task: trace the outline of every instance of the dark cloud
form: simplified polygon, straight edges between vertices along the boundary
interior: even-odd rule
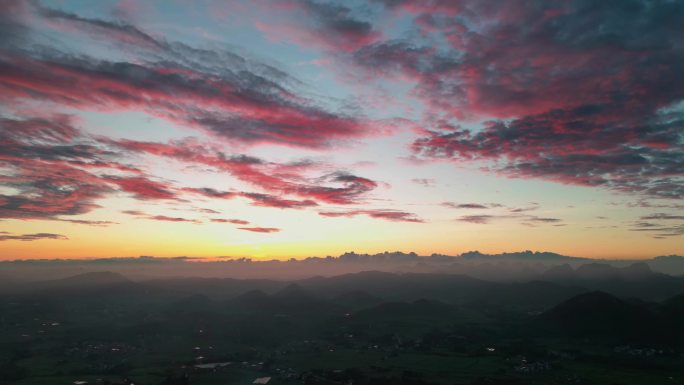
[[[94,226],[107,226],[119,223],[111,221],[95,220],[90,220],[68,219],[59,219],[59,221],[67,222],[75,224],[80,224]]]
[[[207,197],[212,198],[229,199],[233,198],[238,195],[234,192],[226,191],[222,191],[211,188],[184,188],[183,191],[193,193]]]
[[[684,17],[684,3],[637,0],[596,2],[587,0],[575,0],[561,3],[515,0],[506,2],[473,0],[446,2],[409,0],[383,2],[385,6],[413,17],[416,27],[442,44],[427,44],[420,39],[380,41],[360,48],[351,57],[357,67],[370,74],[411,80],[416,84],[412,94],[422,100],[426,108],[423,135],[412,146],[418,158],[484,162],[492,170],[507,176],[544,179],[569,184],[600,187],[622,192],[652,197],[678,199],[684,196],[684,158],[680,156],[684,149],[684,107],[684,48],[682,44],[681,21]],[[458,120],[487,121],[481,129],[466,129],[454,123]]]
[[[104,170],[137,175],[141,171],[121,162],[117,154],[109,150],[99,142],[83,135],[75,125],[75,120],[72,116],[61,114],[53,114],[40,117],[0,117],[0,167],[4,170],[1,181],[4,186],[14,189],[16,193],[9,195],[0,195],[0,218],[35,219],[49,219],[67,221],[74,223],[103,225],[110,224],[105,221],[96,222],[61,218],[61,216],[73,216],[86,213],[98,207],[96,201],[114,192],[116,187],[124,187],[132,191],[134,187],[132,182],[143,177],[105,177],[99,173]],[[151,191],[145,190],[142,186],[137,193],[151,198]]]
[[[147,215],[143,212],[138,210],[125,210],[121,212],[128,215],[137,216],[142,216]]]
[[[539,209],[539,205],[537,204],[532,204],[532,205],[525,207],[519,207],[509,208],[508,211],[514,213],[519,213],[533,211]]]
[[[124,177],[106,176],[103,179],[119,187],[123,191],[133,194],[135,198],[143,200],[170,199],[177,199],[171,187],[166,184],[148,179],[144,177]]]
[[[497,216],[491,215],[465,215],[467,216],[462,216],[457,219],[459,221],[478,224],[485,224],[490,223],[491,220],[499,218]]]
[[[318,179],[316,186],[304,186],[298,187],[292,192],[300,195],[310,197],[324,202],[343,205],[356,203],[360,197],[373,190],[379,185],[376,182],[369,179],[357,176],[344,172],[336,172]],[[341,187],[329,187],[317,185],[320,183],[332,183],[341,185]]]
[[[482,204],[474,203],[461,203],[447,202],[443,202],[441,205],[445,207],[457,209],[486,209],[489,207],[487,206]]]
[[[221,212],[216,210],[205,208],[193,208],[192,211],[196,211],[208,214],[220,214]]]
[[[39,100],[76,108],[105,111],[118,110],[141,110],[151,115],[210,133],[219,138],[229,141],[253,144],[266,143],[318,148],[354,138],[385,133],[389,130],[364,119],[320,106],[312,99],[305,96],[299,81],[276,68],[226,51],[206,50],[159,40],[126,23],[87,18],[57,10],[39,7],[36,15],[48,21],[43,27],[65,27],[82,35],[101,40],[122,43],[118,48],[132,56],[130,61],[103,60],[80,53],[60,52],[43,45],[40,40],[33,42],[30,49],[23,46],[3,47],[6,51],[0,58],[0,99],[15,102]]]
[[[419,82],[419,87],[429,87],[424,83],[435,83],[440,81],[439,76],[459,66],[459,62],[456,55],[450,55],[438,52],[433,47],[425,46],[418,46],[406,40],[388,40],[363,47],[353,53],[352,59],[355,64],[376,75],[395,77],[399,76]]]
[[[542,217],[531,216],[524,219],[527,221],[533,222],[548,223],[557,223],[562,221],[562,220],[558,218]]]
[[[664,213],[654,213],[656,214],[652,214],[645,216],[643,216],[639,219],[644,220],[684,220],[684,215],[675,215]]]
[[[276,9],[280,10],[277,21],[269,23],[258,22],[257,27],[266,33],[271,38],[279,40],[285,39],[307,48],[314,47],[337,51],[352,51],[369,44],[381,38],[383,33],[373,28],[371,22],[361,19],[362,15],[342,3],[336,4],[328,2],[308,0],[291,0],[275,5],[271,2],[264,2],[263,6],[271,10]],[[282,14],[291,14],[292,21],[288,21]]]
[[[558,218],[542,217],[514,213],[512,214],[503,214],[497,215],[493,214],[489,215],[467,215],[457,218],[458,221],[479,224],[488,224],[494,221],[509,219],[519,219],[521,224],[528,226],[534,226],[537,224],[553,224],[558,225],[563,220]]]
[[[684,204],[674,204],[658,203],[654,203],[642,199],[636,202],[632,202],[626,203],[627,207],[632,207],[655,208],[665,208],[677,210],[684,210]]]
[[[57,170],[53,169],[48,176],[33,170],[23,170],[21,177],[13,177],[11,181],[4,184],[20,189],[20,193],[15,195],[6,195],[0,194],[0,218],[31,219],[50,219],[56,216],[85,214],[98,207],[95,201],[103,197],[109,190],[104,186],[98,183],[89,183],[88,179],[91,175],[72,170]]]
[[[301,201],[282,198],[277,196],[267,194],[255,193],[243,193],[240,195],[251,200],[254,206],[268,207],[286,209],[299,209],[308,207],[317,206],[317,202],[310,200],[305,200]]]
[[[140,46],[146,48],[153,48],[161,50],[169,48],[168,44],[152,37],[134,26],[120,21],[111,21],[96,19],[85,18],[75,14],[66,12],[60,10],[41,7],[34,4],[38,13],[47,20],[53,23],[57,23],[57,27],[63,26],[69,29],[72,27],[90,34],[94,34],[111,39],[122,44],[130,44]]]
[[[390,9],[397,10],[401,10],[413,14],[442,14],[452,16],[464,9],[464,1],[460,1],[456,0],[452,1],[428,0],[371,0],[375,3],[381,4]]]
[[[488,223],[495,219],[498,219],[499,217],[495,215],[465,215],[457,219],[458,220],[462,222],[475,223],[483,225]]]
[[[424,220],[411,213],[397,210],[391,210],[373,209],[371,210],[360,210],[338,211],[323,211],[319,212],[319,215],[329,217],[352,217],[360,215],[364,215],[373,218],[386,220],[396,222],[401,222],[424,223]]]
[[[22,1],[5,1],[0,3],[0,47],[5,45],[9,46],[22,44],[26,42],[27,35],[29,31],[24,22],[28,12],[29,11],[27,2]]]
[[[69,240],[66,236],[58,234],[50,233],[38,233],[18,235],[8,235],[4,232],[3,235],[0,235],[0,241],[8,241],[12,240],[25,241],[50,240]]]
[[[635,222],[630,230],[633,231],[656,233],[653,237],[663,239],[664,238],[684,235],[684,224],[681,223],[673,225],[671,221],[684,221],[684,216],[665,213],[655,213],[649,215],[641,216],[639,221]]]
[[[658,238],[674,237],[684,235],[684,224],[680,224],[672,226],[666,226],[652,223],[644,222],[636,222],[630,230],[632,231],[643,232],[655,233],[653,237]]]

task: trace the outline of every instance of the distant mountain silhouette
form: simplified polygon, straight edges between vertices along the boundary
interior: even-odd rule
[[[565,263],[565,264],[558,265],[550,267],[550,268],[542,273],[541,278],[549,280],[567,280],[572,279],[577,277],[575,271],[569,264]]]
[[[350,292],[357,291],[384,301],[413,301],[424,298],[438,300],[449,303],[476,303],[527,307],[531,310],[544,310],[560,302],[581,293],[599,290],[621,297],[632,297],[650,301],[662,301],[684,292],[684,277],[674,277],[650,271],[644,263],[622,268],[599,264],[592,264],[588,267],[574,269],[568,265],[561,265],[543,274],[537,274],[531,278],[510,282],[493,282],[459,274],[407,273],[402,274],[376,271],[368,271],[329,277],[316,277],[290,282],[266,280],[246,280],[206,278],[188,278],[145,281],[145,285],[161,290],[170,290],[180,294],[203,294],[214,300],[227,301],[237,301],[236,297],[244,295],[243,303],[254,301],[263,303],[270,294],[289,303],[329,300],[334,304],[354,307],[372,305],[378,302],[368,298],[367,304],[358,292],[356,300]],[[261,291],[256,298],[249,298],[247,293],[256,290]]]
[[[90,287],[112,285],[127,284],[132,282],[130,280],[121,274],[108,271],[104,271],[100,272],[93,272],[85,273],[61,279],[42,282],[49,287],[74,287],[81,286]]]
[[[150,295],[157,292],[140,283],[133,282],[121,274],[107,271],[80,274],[65,278],[47,281],[33,282],[26,286],[25,294],[38,295],[63,300],[69,299],[73,300],[96,301],[100,298],[109,297],[121,297],[132,296],[141,297],[146,295]]]
[[[380,298],[370,294],[367,291],[357,290],[345,293],[333,298],[333,302],[340,305],[347,307],[356,308],[362,308],[367,307],[381,303],[384,301]]]
[[[619,269],[612,266],[608,264],[600,263],[589,263],[579,266],[576,270],[576,276],[581,279],[598,280],[612,279],[619,278],[620,274]]]
[[[484,254],[477,251],[462,253],[459,257],[469,260],[480,259],[493,260],[497,259],[506,260],[517,260],[530,261],[551,262],[578,261],[584,261],[589,259],[567,256],[551,252],[535,252],[528,250],[524,251],[496,254]]]
[[[200,294],[194,294],[189,296],[181,298],[175,301],[171,304],[170,308],[175,309],[183,309],[184,312],[188,312],[205,311],[210,309],[213,305],[212,300],[208,297],[204,295]]]
[[[648,342],[661,341],[665,336],[662,329],[663,323],[654,312],[642,305],[628,302],[604,292],[596,291],[579,295],[561,303],[555,307],[541,315],[540,319],[548,324],[576,337],[635,342]]]
[[[664,314],[678,324],[679,328],[684,322],[684,294],[682,294],[671,298],[663,303],[661,310]]]
[[[53,280],[37,282],[33,282],[30,287],[32,291],[52,291],[56,293],[64,291],[80,291],[84,292],[88,290],[121,289],[132,289],[139,286],[132,282],[121,274],[107,271],[100,272],[92,272],[80,274],[65,278]]]
[[[684,262],[684,256],[676,255],[669,255],[667,256],[659,256],[655,257],[652,259],[653,261],[664,262]]]
[[[268,294],[262,291],[257,289],[258,290],[251,290],[237,296],[230,301],[237,304],[244,304],[256,302],[261,302],[269,298]]]
[[[317,297],[297,283],[292,283],[270,296],[271,302],[279,308],[296,309],[304,310],[308,307],[311,309],[322,306],[324,303],[321,299]]]
[[[508,306],[513,306],[534,308],[534,310],[547,309],[552,306],[579,294],[587,291],[587,289],[574,286],[543,281],[531,281],[529,282],[493,285],[489,288],[473,294],[473,302],[483,305]]]
[[[579,265],[575,270],[569,264],[565,264],[553,266],[541,274],[541,277],[548,280],[564,281],[571,280],[613,280],[617,279],[628,280],[641,280],[658,277],[663,277],[664,274],[654,272],[647,262],[636,262],[623,267],[618,267],[605,263],[592,262]]]
[[[0,274],[0,291],[13,291],[19,288],[17,287],[19,286],[23,286],[23,282],[20,282],[15,278],[7,274]]]
[[[284,288],[270,296],[274,299],[283,301],[298,302],[308,302],[314,299],[314,295],[305,289],[300,285],[296,283],[291,283]]]
[[[410,303],[404,302],[390,302],[384,303],[365,309],[361,310],[354,315],[358,319],[387,319],[403,317],[428,317],[447,318],[455,312],[455,307],[442,302],[422,299]]]
[[[156,280],[158,285],[174,284],[179,291],[201,289],[191,277],[201,277],[215,280],[202,282],[204,294],[227,299],[241,293],[245,282],[240,282],[237,290],[228,279],[254,280],[251,289],[266,289],[267,294],[283,287],[283,282],[275,283],[267,289],[263,280],[287,280],[324,279],[328,277],[370,271],[393,273],[435,273],[465,275],[481,279],[502,282],[508,282],[550,278],[559,279],[565,275],[572,276],[565,264],[576,270],[582,265],[591,264],[580,271],[584,275],[604,278],[614,273],[609,267],[623,268],[636,263],[642,263],[635,268],[646,274],[644,262],[653,272],[684,277],[684,257],[676,255],[662,256],[638,261],[622,259],[591,259],[564,255],[546,251],[528,251],[488,254],[472,251],[456,255],[435,254],[422,256],[412,252],[386,252],[375,254],[344,253],[338,257],[311,257],[295,260],[282,261],[278,260],[220,259],[193,264],[192,258],[158,258],[152,257],[130,258],[113,258],[82,260],[56,260],[0,261],[0,274],[16,279],[19,283],[52,280],[70,275],[103,270],[120,273],[137,281]],[[0,284],[0,290],[13,291],[15,285]],[[624,271],[623,278],[633,273]],[[557,266],[564,266],[558,271]]]
[[[216,300],[225,300],[232,299],[251,290],[261,290],[267,293],[277,291],[284,287],[286,283],[278,281],[261,279],[209,278],[168,278],[145,281],[146,285],[160,289],[173,291],[178,293],[193,294],[202,294]]]
[[[204,278],[171,278],[132,282],[120,273],[104,271],[80,274],[67,278],[13,285],[14,293],[46,292],[52,295],[69,292],[79,296],[116,295],[136,293],[136,295],[159,295],[176,298],[202,295],[218,303],[230,303],[276,311],[286,308],[303,310],[331,308],[359,309],[375,305],[380,302],[415,301],[421,299],[435,300],[456,305],[470,304],[482,307],[514,307],[531,312],[544,311],[564,300],[585,292],[602,291],[623,298],[638,298],[645,301],[660,302],[684,292],[684,277],[675,277],[652,271],[647,263],[639,262],[619,267],[597,263],[584,264],[574,267],[569,263],[556,266],[539,273],[507,282],[486,280],[455,273],[397,273],[370,271],[327,277],[315,277],[288,282],[262,279]],[[482,264],[494,269],[498,262]]]
[[[298,313],[305,312],[323,312],[328,311],[336,307],[336,304],[318,297],[308,290],[296,283],[291,283],[273,294],[269,295],[260,290],[251,290],[243,293],[227,301],[228,306],[236,306],[252,311],[289,313],[294,312]]]
[[[590,289],[608,292],[621,297],[633,297],[651,301],[662,301],[673,296],[684,292],[684,277],[675,277],[660,273],[653,272],[646,263],[636,263],[625,267],[619,268],[601,264],[584,265],[577,269],[575,280],[565,281],[570,283]]]
[[[372,271],[326,278],[315,278],[298,281],[302,286],[322,296],[333,297],[341,295],[353,288],[364,291],[388,301],[401,300],[416,300],[424,298],[428,298],[451,302],[464,297],[469,297],[472,291],[478,291],[496,284],[463,275],[447,274],[433,274],[415,273],[397,274]]]

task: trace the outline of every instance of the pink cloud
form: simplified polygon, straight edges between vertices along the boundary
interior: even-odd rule
[[[246,231],[261,233],[271,233],[280,232],[281,230],[277,228],[263,227],[239,227],[238,229]]]

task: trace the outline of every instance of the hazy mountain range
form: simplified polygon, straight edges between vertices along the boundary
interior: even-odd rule
[[[13,344],[14,352],[0,372],[5,379],[54,378],[56,384],[77,372],[60,372],[62,363],[43,367],[34,364],[55,356],[55,345],[68,352],[65,363],[94,362],[77,373],[105,373],[110,380],[135,375],[157,376],[152,384],[187,384],[163,379],[211,376],[212,384],[241,370],[242,366],[209,373],[201,372],[195,364],[207,362],[240,362],[250,367],[249,377],[280,375],[274,369],[258,364],[276,356],[270,366],[284,367],[297,378],[310,375],[314,364],[314,375],[349,376],[340,367],[365,368],[369,364],[361,358],[342,365],[344,358],[380,354],[372,364],[391,366],[403,359],[437,379],[432,382],[379,382],[370,368],[353,375],[372,378],[363,383],[438,384],[442,371],[457,361],[466,366],[458,374],[466,377],[495,376],[493,381],[464,383],[553,383],[545,377],[528,377],[533,369],[537,375],[571,378],[578,373],[582,378],[572,383],[614,384],[592,380],[601,371],[633,373],[658,379],[662,372],[680,378],[684,336],[684,277],[655,272],[649,265],[664,259],[610,264],[595,261],[550,257],[551,263],[523,261],[511,257],[471,255],[450,261],[443,257],[409,257],[402,273],[372,270],[334,275],[284,279],[209,277],[191,276],[211,268],[243,267],[276,266],[286,269],[323,265],[369,268],[376,256],[281,262],[198,262],[149,258],[123,260],[12,262],[2,263],[5,278],[0,279],[0,325],[6,329],[0,336]],[[15,274],[28,266],[36,266],[45,272],[56,269],[50,278]],[[154,271],[158,276],[129,275],[107,269],[119,267],[134,273],[134,267]],[[447,356],[447,362],[432,375],[423,363],[436,361]],[[474,274],[489,275],[518,272],[515,279],[484,279]],[[59,276],[75,268],[96,270],[68,276]],[[494,371],[472,365],[489,359]],[[442,272],[417,272],[441,266]],[[164,357],[151,368],[146,362]],[[513,377],[524,382],[505,382]],[[524,270],[532,279],[522,279]],[[170,370],[161,373],[158,364]]]
[[[485,254],[475,251],[454,256],[435,254],[420,257],[417,253],[387,252],[372,255],[349,252],[336,257],[311,257],[303,259],[277,260],[256,260],[224,257],[201,259],[188,257],[160,258],[145,256],[133,258],[79,259],[53,260],[17,260],[0,262],[0,277],[5,284],[13,280],[32,281],[63,278],[77,274],[95,271],[109,271],[121,273],[134,280],[168,277],[211,277],[290,280],[319,276],[330,276],[368,271],[378,271],[402,273],[425,273],[460,274],[482,279],[505,282],[526,281],[532,279],[546,279],[551,276],[558,278],[585,278],[595,276],[622,275],[626,277],[647,271],[675,276],[684,275],[684,257],[676,255],[656,257],[642,260],[610,259],[601,260],[567,256],[549,252],[537,252],[527,251],[497,254]]]

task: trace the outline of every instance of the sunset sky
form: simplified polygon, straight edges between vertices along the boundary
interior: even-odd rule
[[[253,1],[62,1],[0,1],[0,259],[166,256],[281,258],[335,255],[351,250],[370,253],[392,250],[453,254],[474,250],[492,253],[530,249],[595,258],[633,258],[684,253],[684,3],[677,1],[374,0],[329,2],[321,0]]]

